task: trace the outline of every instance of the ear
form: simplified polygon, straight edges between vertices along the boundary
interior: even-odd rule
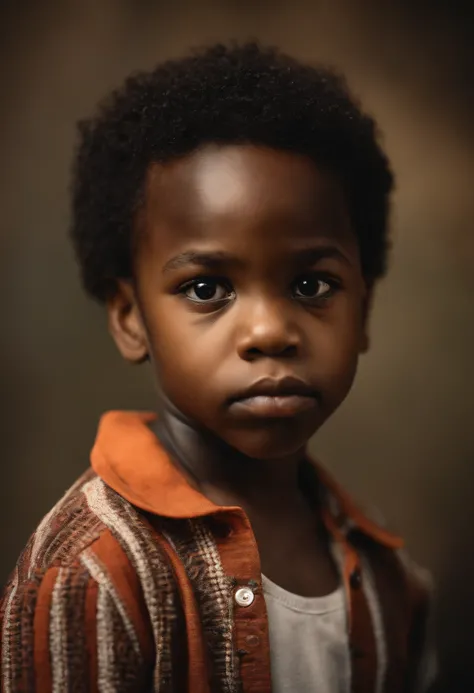
[[[118,283],[116,292],[107,302],[108,320],[109,330],[121,354],[127,361],[137,364],[148,359],[148,342],[145,328],[142,320],[138,302],[131,282],[121,280]]]
[[[362,316],[361,339],[359,350],[361,354],[367,353],[370,347],[369,325],[374,293],[373,288],[373,284],[367,286],[365,295],[363,299]]]

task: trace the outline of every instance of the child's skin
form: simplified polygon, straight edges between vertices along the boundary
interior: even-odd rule
[[[159,391],[157,435],[195,488],[219,505],[243,507],[252,524],[260,552],[263,573],[287,590],[307,596],[321,596],[335,589],[338,578],[324,533],[298,483],[298,473],[308,439],[343,401],[353,382],[359,355],[366,347],[366,317],[369,294],[362,274],[358,247],[340,182],[304,156],[250,145],[210,146],[167,164],[154,164],[148,173],[143,205],[137,217],[138,240],[135,259],[135,282],[120,281],[118,293],[108,301],[110,327],[122,355],[130,361],[151,360]],[[234,401],[262,378],[278,394],[295,396],[265,397]],[[289,377],[302,381],[308,390],[295,393],[292,384],[282,393],[277,381]]]

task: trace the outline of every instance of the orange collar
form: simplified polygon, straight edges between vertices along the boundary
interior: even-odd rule
[[[148,425],[157,418],[154,413],[123,412],[112,411],[102,416],[95,444],[91,453],[91,463],[94,470],[103,481],[120,495],[137,507],[157,515],[174,518],[192,518],[236,509],[216,505],[192,487],[173,463]],[[333,498],[343,521],[360,530],[378,542],[390,548],[400,548],[403,544],[402,539],[379,526],[363,514],[348,495],[327,472],[316,463],[311,461],[316,467],[319,479]]]

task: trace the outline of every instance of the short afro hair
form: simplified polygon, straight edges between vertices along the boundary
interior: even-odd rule
[[[348,90],[343,78],[329,69],[302,64],[274,48],[265,48],[253,43],[217,45],[200,49],[183,58],[164,62],[151,71],[132,75],[102,103],[96,116],[79,123],[80,138],[74,166],[72,183],[73,215],[71,234],[85,290],[98,301],[104,302],[115,293],[118,279],[132,279],[136,220],[142,197],[147,172],[152,162],[166,162],[189,153],[208,143],[227,144],[250,143],[306,155],[336,174],[344,188],[353,226],[359,241],[363,273],[370,285],[382,276],[386,268],[389,199],[393,178],[387,159],[379,145],[375,121],[362,111]]]

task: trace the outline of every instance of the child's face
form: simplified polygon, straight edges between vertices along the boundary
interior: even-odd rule
[[[263,459],[283,457],[298,451],[346,397],[354,378],[359,353],[365,341],[364,327],[367,293],[361,270],[357,240],[352,230],[341,187],[336,180],[305,157],[265,148],[237,146],[209,147],[166,165],[154,165],[149,173],[144,210],[140,222],[145,227],[136,260],[136,292],[128,295],[123,286],[109,310],[140,317],[120,326],[115,336],[123,354],[130,359],[140,355],[136,349],[148,352],[159,383],[162,415],[181,416],[196,429],[209,431],[245,455]],[[301,385],[275,382],[286,378],[296,379]],[[267,397],[272,386],[281,397]],[[255,396],[242,400],[253,385]],[[132,294],[130,309],[125,305]]]

